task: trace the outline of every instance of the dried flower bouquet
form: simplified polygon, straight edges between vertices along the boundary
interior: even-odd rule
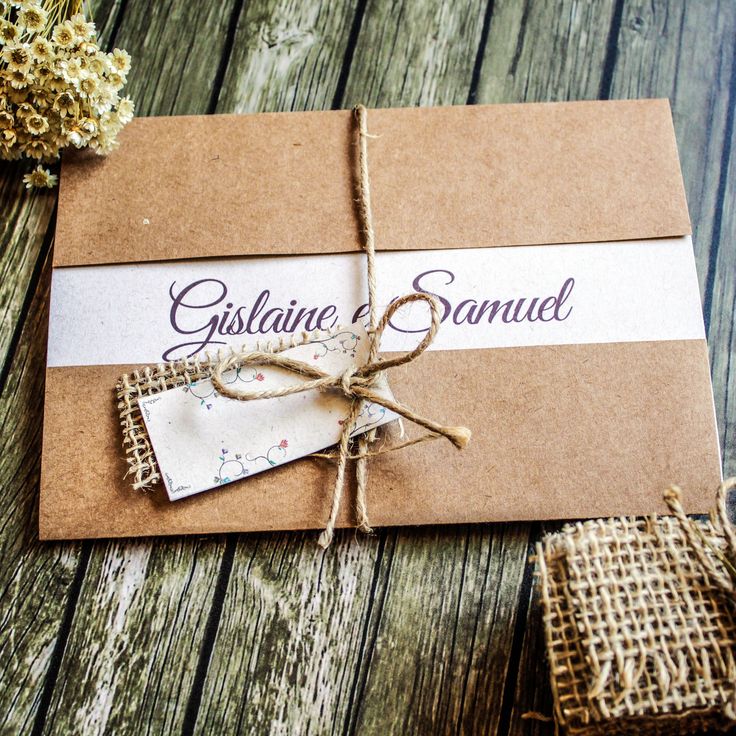
[[[124,50],[114,49],[110,54],[101,50],[96,39],[95,25],[82,14],[82,0],[0,0],[0,158],[10,160],[26,157],[47,163],[58,159],[61,150],[69,146],[77,148],[89,147],[104,155],[116,147],[118,132],[133,118],[134,104],[129,98],[120,96],[130,65],[130,57]],[[54,186],[57,178],[40,165],[24,178],[27,187]]]

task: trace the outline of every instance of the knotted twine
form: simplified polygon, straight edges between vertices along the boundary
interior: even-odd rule
[[[281,354],[258,351],[234,353],[217,362],[211,377],[214,387],[221,396],[240,401],[272,399],[312,390],[338,390],[351,402],[337,446],[337,466],[329,519],[317,542],[324,549],[331,543],[343,493],[348,459],[356,459],[356,513],[358,528],[366,533],[371,531],[367,512],[366,495],[368,458],[429,440],[445,437],[458,449],[466,448],[471,436],[470,430],[461,426],[445,426],[424,417],[380,393],[380,386],[386,386],[384,372],[390,368],[410,363],[423,353],[434,340],[440,325],[440,309],[436,297],[422,293],[412,293],[394,300],[378,321],[376,298],[375,239],[372,215],[367,146],[368,134],[366,108],[359,104],[354,110],[358,133],[357,212],[366,259],[369,318],[369,352],[365,363],[361,366],[351,365],[342,373],[331,374],[317,367]],[[364,400],[377,404],[428,430],[421,437],[376,451],[370,451],[369,446],[375,437],[374,431],[360,436],[356,455],[350,453],[350,439]],[[430,308],[431,324],[423,339],[412,351],[389,358],[378,359],[382,334],[395,313],[404,306],[413,302],[426,302]],[[236,367],[269,365],[284,369],[308,380],[298,384],[275,389],[253,392],[240,390],[223,382],[223,372]]]

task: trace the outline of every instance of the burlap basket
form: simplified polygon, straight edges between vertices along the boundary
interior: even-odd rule
[[[566,525],[561,532],[547,536],[536,547],[556,725],[569,734],[681,734],[705,730],[725,730],[736,725],[736,602],[731,564],[736,552],[736,535],[726,516],[725,494],[735,483],[733,479],[719,489],[719,516],[708,522],[687,520],[679,503],[678,489],[670,489],[668,503],[676,516],[598,520]]]

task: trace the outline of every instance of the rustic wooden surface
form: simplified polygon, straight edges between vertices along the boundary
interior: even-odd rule
[[[24,165],[3,163],[0,175],[0,734],[434,734],[553,733],[550,725],[521,718],[529,710],[551,713],[538,606],[527,552],[543,531],[541,524],[483,525],[436,529],[390,529],[366,539],[343,531],[327,554],[316,551],[313,534],[263,534],[158,540],[40,544],[35,533],[47,310],[55,200],[52,193],[28,193],[19,185]],[[653,96],[671,99],[693,223],[726,473],[736,473],[736,368],[732,369],[736,296],[736,156],[732,156],[736,94],[736,6],[733,2],[641,0],[422,0],[222,0],[218,2],[99,0],[94,12],[105,45],[126,47],[135,58],[128,86],[141,115],[327,109],[362,102],[372,106],[453,104]]]

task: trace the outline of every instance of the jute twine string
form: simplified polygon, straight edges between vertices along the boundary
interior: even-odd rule
[[[367,461],[370,457],[404,448],[417,443],[444,437],[460,450],[466,447],[471,437],[471,431],[461,426],[445,426],[419,415],[409,408],[382,395],[379,389],[386,384],[384,372],[390,368],[410,363],[425,351],[434,340],[440,325],[440,311],[438,301],[430,295],[422,293],[408,294],[393,301],[378,321],[377,316],[376,293],[375,238],[372,217],[367,148],[367,111],[361,104],[354,109],[358,134],[357,211],[367,264],[367,282],[369,302],[369,354],[363,366],[350,365],[343,373],[331,374],[317,367],[281,354],[258,351],[233,353],[216,364],[211,379],[216,390],[222,396],[241,401],[272,399],[312,390],[338,390],[350,401],[350,408],[344,421],[336,455],[337,467],[329,519],[317,542],[325,549],[331,543],[343,493],[348,459],[356,459],[356,516],[360,530],[370,531],[366,503]],[[350,439],[364,400],[375,403],[426,429],[428,433],[414,440],[374,451],[368,449],[374,435],[362,436],[358,442],[358,453],[350,452]],[[430,307],[431,325],[421,342],[410,352],[383,359],[378,358],[381,338],[386,327],[399,309],[412,302],[425,302]],[[255,392],[243,391],[223,382],[223,372],[238,366],[270,366],[287,370],[307,380],[295,385]]]

